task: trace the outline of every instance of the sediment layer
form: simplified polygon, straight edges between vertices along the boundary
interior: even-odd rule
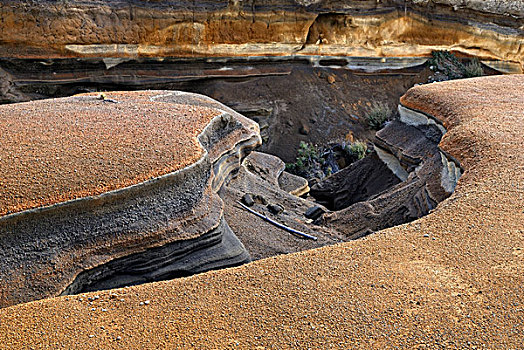
[[[402,100],[403,106],[429,114],[441,121],[447,130],[438,147],[459,161],[465,170],[454,192],[428,215],[412,223],[387,229],[363,239],[333,246],[262,260],[236,268],[211,272],[186,278],[97,293],[100,298],[89,301],[95,294],[54,298],[0,310],[0,347],[59,346],[71,348],[164,347],[180,347],[225,348],[235,346],[242,348],[323,348],[328,344],[335,348],[405,348],[425,346],[431,348],[518,348],[522,345],[523,319],[521,308],[524,280],[522,272],[524,264],[524,204],[523,109],[524,75],[472,79],[432,84],[412,88]]]
[[[290,55],[333,55],[389,57],[427,55],[433,50],[448,49],[488,59],[500,59],[519,63],[523,62],[523,30],[524,6],[521,1],[486,2],[391,0],[377,1],[262,1],[233,2],[217,1],[200,2],[174,1],[70,1],[63,3],[48,0],[29,4],[24,1],[11,0],[2,2],[0,9],[2,56],[18,57],[118,57],[215,56]]]
[[[1,123],[0,132],[3,136],[0,160],[0,166],[3,171],[0,201],[0,216],[38,207],[51,205],[73,199],[96,195],[149,180],[184,168],[194,163],[203,156],[204,150],[196,138],[220,111],[202,107],[191,107],[173,103],[163,103],[154,99],[163,92],[144,92],[140,93],[111,93],[101,100],[97,94],[0,106]]]
[[[0,217],[0,257],[3,262],[0,271],[0,307],[61,294],[72,283],[77,284],[69,290],[81,290],[90,286],[74,281],[81,272],[85,280],[106,279],[109,275],[96,272],[105,264],[118,259],[143,260],[161,247],[163,259],[151,262],[152,266],[170,265],[172,270],[185,275],[219,266],[230,266],[249,261],[249,256],[239,240],[225,239],[232,235],[223,219],[223,203],[216,193],[238,167],[245,153],[260,144],[258,125],[206,96],[170,91],[149,91],[112,94],[112,100],[97,101],[92,95],[40,102],[42,114],[61,117],[60,123],[38,123],[41,119],[34,116],[36,103],[4,106],[5,117],[13,110],[13,124],[18,116],[25,116],[24,130],[37,126],[43,135],[39,143],[33,140],[37,135],[10,129],[7,139],[18,139],[21,145],[33,147],[35,152],[56,148],[61,159],[67,159],[72,165],[68,168],[52,160],[25,173],[17,170],[18,162],[8,169],[15,179],[8,177],[5,186],[17,186],[28,177],[43,190],[36,196],[40,201],[29,206],[18,205],[21,211]],[[2,153],[19,160],[22,165],[47,156],[37,157],[23,149],[16,153],[8,143],[2,143]],[[62,194],[76,183],[88,189],[83,197],[45,197],[50,193]],[[209,256],[199,261],[192,261],[183,269],[172,256],[179,255],[185,260],[184,252],[200,259],[204,254],[196,252],[205,248]],[[118,182],[118,170],[123,164],[139,175],[129,178],[136,182]],[[202,122],[194,115],[194,122],[186,126],[179,125],[170,133],[171,121],[178,119],[190,123],[194,111],[207,111]],[[51,176],[62,174],[79,162],[86,172],[78,171],[78,177],[64,178]],[[113,264],[106,267],[115,275],[130,271],[129,264]],[[163,149],[174,157],[155,160],[155,152]],[[116,129],[93,128],[99,118]],[[61,106],[77,102],[78,106],[66,115]],[[113,179],[117,179],[109,189],[93,184],[93,180],[109,185]],[[27,189],[19,187],[3,194],[26,193]],[[124,149],[118,142],[128,141],[136,148]],[[147,117],[158,108],[163,118]],[[185,240],[198,241],[192,245],[171,243]],[[135,272],[135,280],[123,281],[128,284],[137,283],[141,277]],[[101,108],[100,114],[88,113],[94,109],[92,103]],[[215,236],[213,244],[206,243],[208,235]],[[87,131],[75,133],[73,125]],[[2,202],[8,207],[13,202],[8,198]],[[108,148],[100,150],[100,141]],[[162,137],[154,138],[156,129]],[[112,163],[117,170],[110,172]],[[107,133],[120,131],[103,138]],[[133,115],[143,122],[138,124]],[[85,153],[76,154],[79,148]],[[221,244],[227,248],[216,249]],[[189,141],[189,147],[182,146]]]

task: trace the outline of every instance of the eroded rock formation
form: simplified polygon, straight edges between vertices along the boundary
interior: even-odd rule
[[[216,193],[238,168],[245,152],[259,145],[260,139],[257,125],[216,101],[200,95],[169,91],[149,91],[132,93],[113,93],[100,97],[95,94],[60,99],[1,106],[1,124],[3,139],[1,146],[2,189],[0,200],[0,307],[70,292],[121,286],[191,274],[221,267],[237,265],[249,261],[249,255],[223,219],[223,203]]]
[[[193,277],[71,297],[53,298],[0,310],[0,344],[6,348],[28,348],[37,344],[43,347],[92,348],[182,347],[192,344],[211,349],[236,347],[243,348],[347,348],[519,348],[522,344],[522,300],[524,280],[524,208],[523,101],[524,76],[501,76],[431,84],[411,89],[402,100],[403,106],[436,117],[447,130],[439,145],[442,150],[459,160],[464,170],[455,192],[428,215],[412,223],[393,227],[362,239],[319,249],[261,260],[232,269],[210,272]]]
[[[334,244],[342,241],[343,237],[337,231],[314,224],[304,216],[309,208],[315,206],[314,202],[295,196],[307,191],[307,181],[297,176],[284,172],[285,165],[283,161],[274,156],[259,152],[252,152],[244,159],[237,175],[220,191],[220,195],[226,204],[225,209],[225,216],[234,231],[247,248],[254,260],[260,259],[282,254],[292,253]],[[246,194],[250,194],[253,199],[252,209],[282,224],[318,238],[316,241],[301,238],[272,225],[241,208],[237,202]],[[271,211],[270,206],[282,207],[282,212],[276,213]]]
[[[355,163],[312,187],[311,194],[320,202],[337,212],[324,215],[323,220],[326,225],[346,234],[348,238],[354,239],[378,230],[414,220],[428,214],[440,202],[452,194],[462,173],[460,166],[457,161],[441,151],[438,145],[446,131],[440,122],[430,116],[399,105],[399,119],[390,122],[376,134],[373,154]]]
[[[485,58],[507,60],[518,63],[523,61],[522,40],[524,5],[519,1],[468,1],[416,0],[316,1],[273,0],[269,1],[211,1],[205,2],[173,1],[75,1],[62,2],[50,1],[32,2],[9,0],[1,2],[0,15],[3,30],[0,38],[4,54],[30,57],[99,56],[118,57],[159,56],[192,56],[284,55],[288,54],[370,56],[415,56],[428,54],[431,50],[447,48]]]

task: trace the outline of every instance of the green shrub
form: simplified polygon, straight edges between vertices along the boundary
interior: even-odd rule
[[[366,115],[366,119],[369,127],[375,130],[379,130],[390,117],[391,113],[387,104],[374,102],[370,110]]]
[[[357,160],[363,159],[366,155],[367,149],[367,145],[363,142],[358,141],[354,143],[349,147],[349,151]]]
[[[320,155],[320,151],[318,147],[312,144],[301,141],[299,145],[298,154],[295,162],[286,164],[286,170],[292,173],[302,176],[307,176],[311,171],[315,170],[320,169],[324,162],[323,158]]]
[[[435,68],[436,71],[443,75],[444,80],[454,79],[458,79],[463,78],[464,74],[464,66],[456,56],[450,52],[446,51],[432,51],[432,57],[429,62],[431,66]]]
[[[476,57],[472,61],[464,66],[464,77],[469,78],[475,77],[479,77],[483,75],[483,70],[482,66],[480,62]]]
[[[299,145],[297,158],[294,163],[286,163],[286,170],[291,173],[301,176],[308,179],[317,178],[321,179],[339,171],[341,167],[344,167],[356,161],[365,157],[367,152],[367,145],[363,142],[358,141],[353,143],[349,143],[343,142],[339,143],[335,142],[323,147],[321,147],[301,141]]]
[[[430,67],[436,74],[428,80],[431,82],[436,81],[441,81],[475,77],[483,76],[483,69],[480,61],[476,58],[472,59],[469,64],[465,64],[453,54],[447,51],[432,51],[432,57],[429,61]]]

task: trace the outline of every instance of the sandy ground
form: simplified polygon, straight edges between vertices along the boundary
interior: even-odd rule
[[[108,93],[106,97],[114,102],[99,100],[96,94],[0,106],[0,170],[0,215],[102,193],[136,184],[180,169],[193,163],[202,156],[203,150],[196,138],[212,118],[221,112],[208,108],[194,106],[190,107],[164,102],[153,102],[149,99],[163,92]]]
[[[47,348],[182,349],[195,348],[218,349],[283,349],[409,348],[413,349],[464,348],[516,349],[522,347],[524,336],[524,158],[521,148],[524,143],[524,76],[506,76],[426,85],[411,90],[403,100],[404,104],[433,114],[449,126],[441,147],[462,162],[465,172],[454,194],[429,215],[414,222],[385,230],[357,241],[261,260],[243,266],[171,281],[143,285],[124,289],[44,300],[0,310],[0,349]]]

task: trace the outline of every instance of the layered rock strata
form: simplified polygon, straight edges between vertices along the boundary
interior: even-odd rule
[[[440,149],[438,145],[446,130],[439,121],[429,115],[399,105],[399,120],[390,122],[376,134],[374,145],[375,150],[373,154],[355,163],[312,187],[311,194],[320,202],[336,212],[324,215],[323,223],[343,233],[350,239],[358,238],[378,230],[408,222],[428,214],[440,202],[452,194],[459,179],[463,172],[459,163]]]
[[[37,57],[68,57],[209,56],[281,55],[295,54],[400,57],[426,55],[435,49],[449,49],[485,58],[507,60],[518,64],[523,61],[522,47],[524,6],[519,0],[497,1],[388,0],[380,1],[295,1],[291,0],[267,1],[215,1],[199,2],[177,1],[83,1],[77,0],[65,2],[45,1],[28,3],[20,0],[7,0],[2,2],[0,9],[2,56]]]
[[[335,230],[317,225],[308,220],[304,214],[317,203],[296,196],[308,191],[307,180],[297,176],[284,172],[285,165],[283,161],[277,157],[256,151],[249,154],[243,161],[238,173],[219,193],[225,204],[225,217],[233,230],[245,246],[254,260],[266,258],[276,255],[292,253],[334,244],[343,241],[343,236]],[[275,226],[256,216],[240,207],[237,202],[246,194],[250,195],[253,201],[251,208],[277,222],[291,228],[316,237],[317,240],[306,239]],[[270,209],[275,207],[282,208],[280,212]]]
[[[261,260],[236,268],[210,272],[187,278],[108,291],[92,294],[43,300],[0,310],[0,348],[28,348],[37,344],[43,347],[91,348],[186,347],[188,343],[203,348],[370,348],[521,348],[523,331],[522,301],[524,278],[524,210],[523,101],[524,76],[504,76],[437,83],[411,89],[401,101],[405,107],[423,112],[440,120],[447,131],[439,145],[442,150],[459,160],[465,171],[454,192],[428,215],[412,223],[387,229],[363,239],[318,249]]]
[[[1,124],[3,139],[1,144],[2,190],[0,201],[0,260],[0,307],[70,292],[126,285],[190,274],[214,268],[236,265],[249,261],[249,255],[225,222],[223,216],[223,203],[216,193],[238,168],[245,153],[261,143],[256,124],[210,98],[199,95],[169,91],[146,91],[131,93],[113,93],[100,97],[94,94],[60,99],[1,106]]]
[[[19,93],[6,95],[5,100],[20,101],[19,96],[26,99],[36,99],[67,96],[92,91],[162,89],[190,91],[203,94],[218,100],[259,124],[264,142],[261,151],[276,155],[288,163],[295,160],[297,147],[301,141],[321,144],[328,140],[343,139],[349,131],[358,139],[367,139],[372,136],[358,116],[364,115],[372,103],[378,100],[394,108],[405,91],[412,86],[426,81],[431,71],[423,65],[391,71],[384,70],[370,74],[360,71],[373,66],[376,70],[388,64],[388,60],[383,64],[380,59],[337,59],[338,65],[326,57],[298,57],[250,58],[226,58],[187,59],[177,58],[128,60],[107,68],[102,59],[74,59],[42,60],[0,59],[0,65],[11,77],[10,89]]]

